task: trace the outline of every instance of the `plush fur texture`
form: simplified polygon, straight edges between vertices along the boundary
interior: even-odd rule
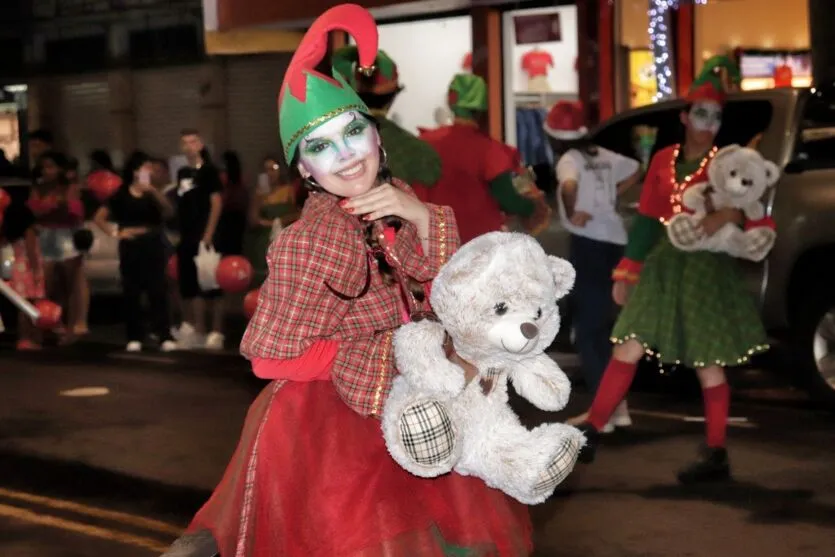
[[[708,237],[698,233],[698,224],[707,214],[706,199],[710,196],[714,209],[733,208],[742,210],[747,220],[754,221],[764,218],[765,214],[762,198],[779,179],[780,171],[776,164],[763,158],[758,151],[737,145],[731,145],[719,151],[708,168],[708,182],[694,185],[684,192],[682,203],[691,213],[680,213],[672,218],[667,229],[671,244],[684,251],[707,251],[727,253],[734,257],[760,262],[772,248],[776,239],[776,231],[767,227],[757,227],[744,232],[730,222],[712,236]]]
[[[396,461],[407,470],[422,477],[433,477],[453,471],[477,477],[526,504],[538,504],[549,498],[558,484],[571,472],[585,440],[580,430],[561,424],[544,424],[532,430],[526,430],[508,404],[508,381],[512,381],[517,392],[539,408],[550,411],[562,410],[567,403],[571,386],[565,374],[544,351],[553,341],[561,325],[557,302],[571,290],[576,273],[567,261],[548,255],[531,236],[515,233],[495,232],[478,237],[462,247],[441,270],[432,286],[431,304],[440,322],[426,320],[405,325],[395,334],[394,347],[399,373],[383,411],[383,430],[388,449]],[[448,333],[458,354],[477,368],[480,376],[465,385],[464,370],[449,361],[443,348],[444,335]]]

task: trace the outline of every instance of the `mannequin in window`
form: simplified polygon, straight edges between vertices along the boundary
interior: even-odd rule
[[[537,45],[532,50],[523,55],[521,59],[521,65],[522,69],[527,75],[527,87],[529,92],[547,92],[551,90],[548,80],[548,74],[549,68],[554,68],[554,60],[550,53],[543,50]]]
[[[788,62],[788,58],[783,56],[775,66],[773,73],[774,85],[775,88],[789,88],[793,87],[793,72]]]

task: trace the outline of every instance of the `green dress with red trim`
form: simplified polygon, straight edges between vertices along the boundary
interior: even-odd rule
[[[687,161],[679,157],[679,145],[660,150],[653,158],[644,183],[637,216],[631,229],[625,256],[614,272],[612,278],[636,284],[612,331],[612,341],[619,344],[634,338],[642,343],[647,353],[656,357],[661,364],[677,364],[698,368],[713,365],[734,366],[746,363],[752,355],[768,350],[766,333],[760,320],[754,297],[746,286],[736,260],[726,254],[706,252],[683,252],[674,247],[667,238],[665,223],[675,214],[681,211],[681,196],[690,185],[706,180],[706,169],[716,150],[699,160]]]

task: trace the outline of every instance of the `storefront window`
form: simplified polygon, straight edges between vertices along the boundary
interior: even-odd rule
[[[776,87],[810,87],[812,80],[811,55],[809,51],[747,51],[743,50],[740,55],[740,68],[742,76],[741,89],[746,90],[766,89]]]
[[[509,11],[503,14],[503,41],[505,129],[505,142],[518,148],[526,164],[535,165],[550,162],[550,155],[542,125],[546,113],[555,102],[562,99],[576,100],[578,96],[577,58],[578,54],[578,23],[576,6],[555,7],[518,10]]]
[[[435,128],[449,116],[447,105],[447,89],[454,75],[465,71],[472,43],[472,24],[470,15],[405,22],[379,24],[379,46],[396,62],[400,81],[404,88],[395,101],[389,114],[390,118],[408,131],[417,134],[419,128]]]

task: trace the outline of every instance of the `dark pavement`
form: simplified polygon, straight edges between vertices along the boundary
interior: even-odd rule
[[[115,345],[96,339],[72,347],[21,356],[0,345],[0,556],[9,557],[156,556],[173,540],[218,480],[235,445],[247,406],[263,385],[232,351],[220,356],[205,354],[121,354]],[[700,406],[686,377],[644,377],[641,391],[630,398],[636,426],[607,438],[594,465],[577,470],[550,502],[532,509],[537,533],[537,555],[552,557],[736,557],[831,556],[835,533],[835,421],[777,378],[742,369],[733,376],[736,398],[732,415],[748,419],[730,428],[731,452],[737,481],[731,484],[684,489],[674,484],[674,471],[691,457],[701,439]],[[546,418],[561,419],[584,408],[588,399],[579,388],[568,412]],[[69,396],[90,388],[99,388],[99,396]]]

